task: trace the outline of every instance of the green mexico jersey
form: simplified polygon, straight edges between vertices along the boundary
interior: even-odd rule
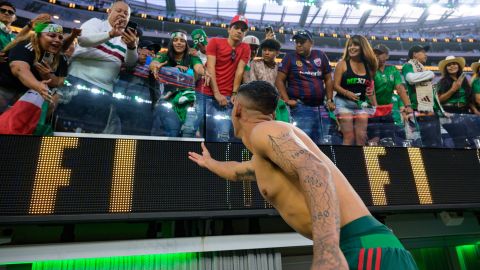
[[[414,109],[418,108],[417,107],[418,102],[417,101],[417,97],[415,89],[415,87],[407,82],[405,82],[405,86],[407,90],[411,103],[411,107]],[[404,64],[402,68],[402,74],[405,79],[407,75],[409,73],[414,73],[413,66],[410,64]]]
[[[416,110],[417,108],[418,103],[417,98],[417,94],[415,88],[415,86],[408,83],[405,79],[405,86],[408,92],[409,97],[411,102],[411,105],[412,109]],[[402,74],[404,78],[406,78],[407,74],[412,73],[414,73],[413,66],[408,63],[403,65],[402,70]],[[438,104],[436,99],[434,99],[433,106],[434,111],[436,111],[439,109]],[[433,89],[434,93],[434,95],[436,94],[435,89]]]
[[[10,43],[15,39],[15,35],[8,30],[5,25],[1,21],[0,24],[0,51],[2,50]]]
[[[392,103],[392,98],[393,92],[396,86],[403,83],[402,77],[397,69],[393,66],[386,66],[383,72],[378,69],[374,77],[375,87],[375,93],[378,105],[386,105]]]
[[[480,94],[480,78],[475,78],[474,80],[473,78],[472,85],[472,90],[474,94]]]
[[[465,90],[462,88],[460,88],[457,92],[450,97],[445,103],[461,103],[465,104],[467,103],[467,99],[465,94]]]
[[[199,64],[203,64],[202,63],[199,57],[195,56],[190,56],[190,62],[188,63],[183,63],[183,59],[182,61],[177,61],[177,65],[187,66],[188,67],[193,69],[195,65]],[[156,58],[153,59],[153,61],[157,61],[161,63],[162,63],[168,60],[168,55],[165,53],[160,53],[162,54],[158,54]]]

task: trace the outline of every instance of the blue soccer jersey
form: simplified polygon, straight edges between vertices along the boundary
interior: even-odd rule
[[[325,53],[319,50],[312,50],[309,57],[303,57],[295,52],[289,53],[284,57],[277,70],[287,75],[287,92],[290,99],[298,99],[308,105],[315,106],[323,104],[325,93],[325,89],[324,80],[325,76],[330,76],[329,74],[332,70],[328,58]]]

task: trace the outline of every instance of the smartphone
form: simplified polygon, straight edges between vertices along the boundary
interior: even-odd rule
[[[138,25],[136,25],[138,24],[132,21],[129,21],[125,29],[125,31],[128,29],[130,29],[131,33],[132,32],[136,31]]]
[[[265,31],[266,33],[273,32],[273,28],[271,26],[267,26],[265,29]]]
[[[153,57],[149,55],[146,57],[146,61],[145,65],[150,65],[151,61],[152,63]]]
[[[45,52],[40,62],[41,63],[43,62],[49,64],[49,65],[53,64],[54,58],[54,54],[47,52]]]

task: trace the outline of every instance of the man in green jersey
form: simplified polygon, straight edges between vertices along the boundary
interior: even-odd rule
[[[378,62],[378,68],[374,77],[375,87],[375,93],[378,105],[387,109],[383,115],[369,119],[369,135],[370,141],[378,141],[379,139],[388,137],[393,138],[395,137],[395,129],[394,120],[392,116],[392,97],[395,90],[396,90],[404,105],[404,109],[407,114],[411,114],[413,112],[409,98],[399,71],[397,70],[395,66],[390,65],[386,65],[386,63],[389,58],[389,48],[383,44],[379,44],[373,48]]]
[[[427,70],[424,66],[426,63],[429,46],[414,45],[409,49],[408,56],[409,60],[402,68],[402,73],[405,79],[407,88],[411,102],[411,106],[415,113],[421,136],[421,145],[428,147],[442,147],[442,143],[440,129],[440,123],[435,111],[438,107],[435,101],[435,93],[432,85],[432,81],[435,75],[432,71]]]

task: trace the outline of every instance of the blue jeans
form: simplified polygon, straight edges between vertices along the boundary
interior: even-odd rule
[[[456,148],[462,148],[467,147],[471,144],[473,144],[473,138],[474,138],[480,135],[480,129],[478,128],[476,119],[478,116],[471,114],[453,114],[450,118],[451,122],[443,124],[443,126],[448,133],[452,139],[454,143]]]
[[[177,114],[173,109],[172,105],[169,101],[165,100],[159,100],[154,108],[153,117],[153,121],[151,133],[152,136],[180,137],[195,137],[195,131],[193,127],[196,120],[195,108],[193,107],[188,108],[188,111],[184,122],[181,121]]]
[[[394,123],[394,121],[391,113],[383,116],[369,118],[368,123],[368,135],[369,139],[377,137],[381,139],[390,137],[397,141],[394,137],[395,137],[397,127]]]
[[[107,125],[109,119],[113,98],[110,92],[100,89],[96,86],[86,81],[69,75],[66,80],[72,85],[61,87],[58,91],[62,96],[61,101],[56,110],[54,119],[56,131],[68,131],[94,133],[103,133]]]
[[[157,90],[154,82],[150,82],[148,78],[142,78],[126,73],[121,73],[120,79],[116,83],[114,87],[114,93],[118,95],[124,95],[128,98],[114,98],[114,107],[110,119],[109,126],[114,126],[117,134],[140,135],[150,135],[153,121],[152,104],[149,102],[154,102],[150,93]]]
[[[210,142],[223,142],[234,141],[233,134],[233,129],[231,119],[231,114],[233,106],[229,101],[227,107],[221,107],[213,96],[209,96],[198,92],[196,94],[196,104],[197,120],[195,123],[195,129],[200,131],[200,132],[205,139]],[[230,101],[230,96],[226,98]]]
[[[425,147],[436,147],[441,148],[443,144],[442,143],[442,139],[441,135],[440,124],[438,116],[433,115],[431,116],[417,116],[416,119],[419,126],[421,138],[422,146]]]
[[[177,114],[173,109],[173,107],[171,103],[165,100],[159,100],[155,106],[153,114],[153,122],[152,126],[151,135],[156,136],[179,137],[181,136],[181,131],[182,123],[179,118]]]
[[[330,124],[329,118],[324,116],[326,115],[323,106],[308,106],[299,102],[298,102],[296,106],[291,109],[291,115],[292,121],[296,126],[302,130],[316,143],[323,143],[321,141],[328,132]]]

